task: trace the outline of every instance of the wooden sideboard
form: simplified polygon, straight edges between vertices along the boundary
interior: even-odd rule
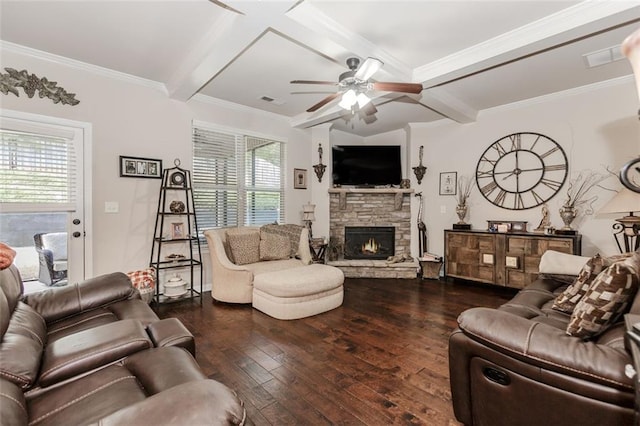
[[[516,288],[522,288],[534,281],[538,274],[538,268],[541,256],[547,250],[553,250],[566,253],[581,255],[581,235],[550,235],[535,233],[520,232],[498,233],[486,231],[460,230],[445,230],[445,278],[457,278]]]

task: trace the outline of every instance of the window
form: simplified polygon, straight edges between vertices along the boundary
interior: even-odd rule
[[[198,219],[198,227],[202,230],[216,228],[284,222],[284,143],[277,141],[243,134],[225,129],[224,130],[202,123],[194,122],[192,130],[193,144],[193,178],[195,211]]]
[[[35,210],[52,212],[71,211],[76,210],[76,162],[73,142],[67,138],[1,129],[0,134],[0,205],[4,212],[18,212]]]

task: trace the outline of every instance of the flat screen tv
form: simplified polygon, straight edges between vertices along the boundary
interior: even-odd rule
[[[333,184],[342,185],[369,186],[398,185],[402,178],[400,145],[341,145],[332,147],[332,172]]]

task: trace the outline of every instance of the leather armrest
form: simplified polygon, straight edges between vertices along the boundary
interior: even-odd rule
[[[530,364],[566,375],[627,390],[634,387],[632,381],[624,375],[625,365],[630,362],[630,355],[624,350],[583,340],[568,335],[562,330],[505,312],[488,308],[472,308],[462,313],[458,319],[459,328],[470,338],[496,350]]]
[[[44,353],[39,380],[39,384],[44,387],[109,364],[137,352],[153,347],[153,345],[141,323],[135,320],[122,320],[117,322],[106,324],[69,335],[61,338],[46,346]]]
[[[22,390],[15,384],[3,378],[0,378],[0,424],[6,425],[27,426],[28,420],[27,404]]]
[[[189,425],[220,424],[239,425],[244,424],[246,413],[241,401],[231,390],[219,382],[207,379],[189,382],[176,386],[150,397],[145,400],[120,410],[100,420],[98,424],[102,426],[130,424],[180,424]]]
[[[119,272],[99,276],[79,283],[61,287],[51,291],[47,291],[26,295],[23,300],[37,311],[48,323],[118,301],[127,299],[135,295],[135,290],[126,274]]]
[[[177,346],[186,349],[195,357],[195,341],[193,336],[185,326],[176,318],[169,318],[151,323],[147,326],[148,333],[156,347],[173,346]]]

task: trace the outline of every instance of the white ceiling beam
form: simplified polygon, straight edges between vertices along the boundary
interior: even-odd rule
[[[167,86],[170,97],[179,100],[186,101],[199,91],[207,82],[223,70],[237,57],[260,37],[263,33],[269,29],[271,23],[281,20],[285,14],[297,1],[293,0],[270,2],[249,2],[236,0],[223,2],[229,7],[221,16],[211,23],[211,29],[190,52],[188,56],[181,61],[181,65],[174,73]]]
[[[475,121],[478,115],[478,111],[462,101],[448,93],[446,90],[440,87],[423,90],[421,99],[418,100],[419,103],[459,123],[470,123]]]
[[[640,18],[640,6],[638,2],[616,1],[602,2],[584,1],[554,14],[443,58],[416,68],[413,74],[414,81],[421,81],[425,87],[430,87],[499,65],[596,32],[618,24],[621,20],[632,21]]]
[[[358,34],[343,26],[309,3],[305,2],[298,5],[287,13],[287,16],[321,39],[328,39],[343,47],[347,55],[336,59],[343,64],[348,56],[356,55],[363,59],[374,57],[381,60],[385,65],[378,74],[409,82],[412,76],[412,69],[392,55]]]

